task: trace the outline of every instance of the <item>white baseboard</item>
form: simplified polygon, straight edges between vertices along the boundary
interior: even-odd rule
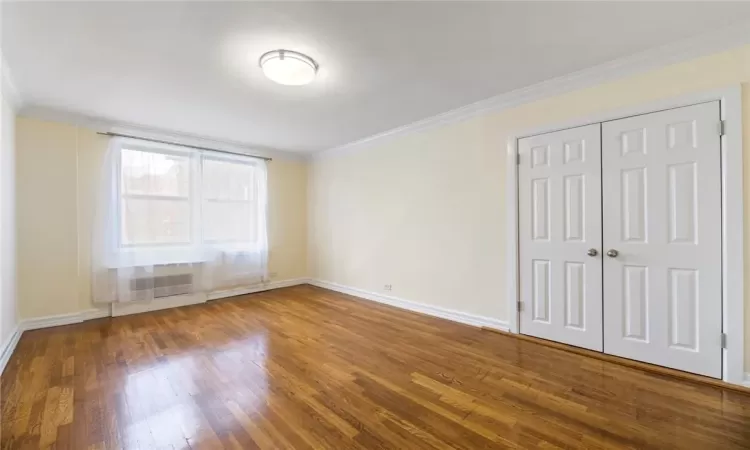
[[[19,327],[20,331],[32,330],[80,323],[86,321],[110,316],[111,312],[110,305],[98,308],[94,308],[76,313],[72,313],[25,319],[20,322]]]
[[[148,301],[137,301],[113,303],[111,306],[111,313],[112,317],[117,317],[134,314],[144,313],[203,303],[207,302],[207,296],[203,293],[199,294],[194,294],[178,295],[160,298]]]
[[[411,301],[392,296],[388,296],[323,280],[311,280],[308,284],[331,290],[407,310],[453,321],[477,327],[486,327],[508,332],[508,322],[497,319],[481,316],[454,310]]]
[[[72,313],[25,319],[20,321],[7,341],[0,344],[0,374],[2,373],[16,347],[21,336],[24,331],[74,324],[90,320],[133,313],[152,311],[191,304],[206,302],[206,297],[202,296],[198,301],[194,298],[186,303],[184,298],[176,298],[177,304],[175,304],[175,299],[150,304],[110,305],[105,305],[76,313]],[[305,278],[282,280],[268,283],[250,288],[239,289],[214,293],[208,296],[209,300],[247,294],[309,283],[311,279]]]
[[[184,298],[170,301],[158,302],[151,304],[130,304],[126,306],[120,305],[104,305],[76,313],[60,314],[21,320],[5,342],[0,343],[0,374],[2,374],[23,332],[29,330],[36,330],[43,328],[58,327],[62,325],[69,325],[112,316],[118,316],[143,312],[154,311],[197,303],[202,303],[206,301],[206,297],[202,295],[199,299],[193,298],[186,303]],[[280,280],[249,288],[236,289],[229,291],[217,292],[208,296],[208,300],[248,294],[275,289],[309,283],[310,278],[296,278],[289,280]]]
[[[190,296],[176,296],[172,298],[166,298],[151,304],[138,303],[105,305],[76,313],[72,313],[26,319],[22,320],[18,327],[20,331],[31,330],[73,324],[100,318],[142,312],[146,312],[204,302],[207,298],[185,298]],[[300,278],[298,279],[280,280],[253,287],[214,293],[208,296],[208,300],[252,293],[309,283],[309,278]],[[127,314],[122,310],[128,310]]]
[[[198,295],[183,295],[171,297],[145,302],[119,303],[112,304],[112,317],[167,309],[203,303],[207,301],[249,294],[302,284],[308,283],[310,279],[304,278],[293,279],[268,282],[253,286],[236,289],[213,292],[207,295],[202,294]]]
[[[0,348],[0,374],[2,374],[9,360],[17,345],[23,330],[21,328],[20,324],[15,327],[15,328],[11,334],[5,342],[3,342]]]
[[[275,281],[265,283],[252,287],[221,291],[212,293],[208,295],[208,300],[213,300],[243,295],[281,288],[310,283],[312,281],[308,278],[297,278],[299,279],[294,279]]]
[[[744,380],[741,384],[749,388],[750,388],[750,372],[746,372],[744,375]]]
[[[112,310],[111,305],[105,305],[98,308],[94,308],[84,311],[80,313],[83,322],[84,321],[110,317],[112,316]]]
[[[64,314],[32,318],[21,320],[20,327],[22,331],[53,327],[84,322],[81,313],[67,313],[69,314]]]

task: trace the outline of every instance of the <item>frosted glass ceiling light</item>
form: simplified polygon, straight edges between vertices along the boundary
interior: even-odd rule
[[[314,80],[318,67],[315,61],[311,58],[303,54],[293,51],[280,49],[267,52],[260,57],[259,64],[263,71],[266,77],[275,82],[284,85],[292,85],[296,86],[308,84]]]

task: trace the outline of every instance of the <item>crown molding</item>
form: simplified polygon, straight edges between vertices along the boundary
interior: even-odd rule
[[[221,140],[199,135],[176,132],[87,115],[57,108],[25,102],[16,87],[10,67],[0,50],[0,76],[2,80],[1,96],[17,114],[27,117],[70,124],[102,132],[117,132],[147,138],[173,141],[182,144],[214,148],[231,152],[244,153],[277,159],[304,161],[309,160],[309,154],[289,151],[272,148],[255,146],[241,142]]]
[[[18,111],[22,106],[22,98],[15,84],[11,69],[4,57],[1,51],[0,53],[0,75],[2,86],[0,87],[3,99],[7,102],[14,111]]]
[[[485,114],[495,113],[535,101],[594,86],[651,70],[737,47],[750,43],[750,21],[740,24],[654,48],[565,75],[492,97],[402,126],[333,148],[313,153],[312,159],[322,159],[374,146],[399,137],[462,121]]]
[[[221,140],[205,136],[171,131],[82,114],[62,109],[27,103],[19,110],[19,115],[40,120],[66,123],[99,132],[113,132],[131,135],[149,139],[155,139],[175,142],[181,144],[213,148],[230,152],[243,153],[277,159],[304,161],[308,160],[308,154],[265,147],[261,147],[241,142]]]

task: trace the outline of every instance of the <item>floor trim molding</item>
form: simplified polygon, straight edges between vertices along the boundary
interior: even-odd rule
[[[750,394],[750,383],[744,382],[732,382],[691,373],[617,356],[578,347],[532,336],[518,333],[504,332],[491,329],[487,330],[493,332],[512,338],[529,342],[562,351],[616,364],[634,369],[657,374],[691,382],[703,384]],[[745,374],[746,378],[750,374]]]
[[[22,331],[27,331],[45,328],[75,324],[90,320],[101,318],[110,317],[112,308],[108,305],[103,307],[86,310],[76,313],[71,313],[47,316],[25,319],[21,320],[18,328]]]
[[[82,322],[84,321],[82,313],[83,312],[71,313],[38,317],[34,318],[25,319],[21,321],[20,325],[21,331],[27,331],[45,328],[68,325]]]
[[[2,343],[2,347],[0,347],[0,374],[2,374],[14,351],[20,339],[23,329],[22,331],[21,327],[19,323],[13,330],[6,342]]]
[[[310,278],[297,278],[295,279],[281,280],[268,282],[261,285],[246,288],[242,288],[216,292],[208,295],[208,301],[260,292],[310,283]]]
[[[82,321],[86,321],[91,320],[111,317],[112,312],[111,309],[111,305],[103,305],[103,306],[83,311],[80,313]]]
[[[328,281],[312,279],[309,284],[326,289],[350,295],[364,299],[396,307],[402,309],[448,320],[480,328],[490,328],[503,331],[508,331],[508,323],[501,320],[472,314],[446,308],[429,305],[400,298],[393,296],[384,295]]]
[[[33,330],[80,323],[91,320],[112,317],[112,305],[105,305],[97,308],[93,308],[79,312],[39,317],[20,320],[8,340],[0,345],[0,375],[11,358],[23,332]],[[213,294],[208,297],[209,300],[231,297],[310,283],[310,278],[296,278],[298,279],[280,280],[249,288],[237,289]]]
[[[18,328],[22,331],[32,330],[73,324],[95,319],[110,317],[112,316],[112,309],[111,305],[104,305],[98,308],[94,308],[76,313],[71,313],[55,315],[26,319],[20,321]],[[310,278],[298,278],[296,279],[280,280],[253,287],[215,293],[208,296],[208,300],[212,300],[229,297],[265,291],[309,283]],[[149,312],[145,310],[141,312]]]
[[[133,301],[129,302],[113,303],[111,307],[111,317],[117,317],[163,310],[204,303],[207,301],[207,296],[203,293],[192,294],[176,295],[154,299],[147,301]]]

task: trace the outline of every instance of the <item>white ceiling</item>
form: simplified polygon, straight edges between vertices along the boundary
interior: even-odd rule
[[[3,50],[24,103],[163,130],[284,150],[310,152],[335,147],[496,95],[745,20],[750,19],[750,3],[534,2],[367,2],[235,3],[213,2],[29,2],[3,4]],[[306,87],[277,86],[263,77],[256,60],[264,52],[279,47],[310,54],[320,65],[319,78]]]

